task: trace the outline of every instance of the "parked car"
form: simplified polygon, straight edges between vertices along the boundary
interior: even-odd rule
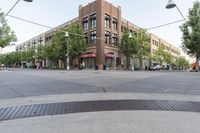
[[[161,68],[162,67],[158,64],[154,63],[150,68],[150,70],[160,70]]]

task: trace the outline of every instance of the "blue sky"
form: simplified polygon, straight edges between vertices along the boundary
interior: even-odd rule
[[[78,16],[78,8],[81,4],[85,5],[94,0],[35,0],[31,3],[25,2],[21,0],[15,8],[9,13],[12,15],[29,20],[50,26],[54,27],[63,23]],[[165,8],[166,4],[167,4],[168,0],[106,0],[116,6],[121,6],[122,10],[122,16],[129,21],[143,28],[149,28],[171,22],[176,21],[182,19],[181,15],[178,12],[175,8],[170,10]],[[10,26],[16,33],[18,40],[17,44],[21,43],[48,30],[48,29],[11,18],[7,16],[8,23]],[[181,33],[179,27],[182,24],[180,23],[172,25],[152,30],[148,31],[154,33],[165,40],[177,46],[181,46]],[[185,16],[187,16],[189,8],[191,8],[193,3],[196,0],[174,0],[181,11]],[[0,0],[0,7],[2,11],[7,12],[17,0]],[[9,47],[7,49],[14,49]]]

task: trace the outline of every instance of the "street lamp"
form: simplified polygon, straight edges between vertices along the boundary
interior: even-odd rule
[[[67,54],[66,52],[67,60],[67,70],[69,70],[69,51],[67,47]],[[65,32],[65,37],[69,38],[67,37],[69,37],[69,32]]]
[[[114,56],[114,70],[118,69],[116,68],[117,66],[117,57],[118,55],[115,51]]]
[[[133,38],[133,36],[131,32],[129,32],[129,36],[127,37],[132,38]]]
[[[176,7],[176,8],[184,20],[186,21],[186,19],[176,4],[173,0],[169,0],[166,6],[167,9],[171,9],[175,7]]]
[[[19,2],[21,0],[18,0],[10,9],[6,14],[5,17],[10,13]],[[23,0],[27,2],[32,2],[34,0]]]
[[[24,45],[21,50],[21,68],[23,68],[23,67],[22,54],[22,52],[26,52],[26,47],[28,46]],[[23,48],[24,46],[24,50]]]
[[[159,28],[174,24],[179,23],[183,21],[186,21],[186,19],[183,14],[182,14],[180,10],[177,6],[173,0],[169,0],[166,6],[167,9],[171,9],[175,7],[176,7],[176,8],[181,15],[183,19],[175,21],[160,25],[148,28],[147,31],[150,30]]]

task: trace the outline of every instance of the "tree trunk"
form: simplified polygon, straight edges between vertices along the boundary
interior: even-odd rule
[[[64,67],[64,69],[67,69],[67,64],[66,55],[63,59]]]
[[[143,70],[143,58],[141,57],[139,57],[140,67],[141,70]]]
[[[199,57],[197,53],[196,58],[196,69],[199,73]]]
[[[126,67],[129,71],[130,67],[130,57],[128,55],[126,58]]]

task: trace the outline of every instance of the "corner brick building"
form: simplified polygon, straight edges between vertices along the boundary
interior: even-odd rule
[[[84,6],[82,5],[79,6],[79,16],[70,21],[65,23],[31,39],[17,46],[16,47],[16,51],[20,51],[25,50],[32,46],[39,45],[46,45],[51,42],[52,35],[56,29],[61,28],[68,27],[72,23],[77,23],[82,26],[84,31],[86,43],[87,45],[87,49],[86,53],[80,56],[80,60],[84,65],[85,68],[93,68],[98,63],[99,69],[103,69],[103,65],[105,65],[111,69],[119,68],[125,64],[125,58],[119,53],[118,48],[119,43],[123,33],[124,29],[127,28],[133,33],[141,28],[137,26],[123,18],[121,14],[121,6],[115,7],[110,3],[104,0],[95,0],[95,1]],[[151,51],[152,55],[157,49],[159,44],[163,43],[167,50],[175,57],[180,56],[180,50],[166,41],[153,34],[149,34],[151,43]],[[43,67],[49,67],[49,61],[45,59],[42,63]],[[148,66],[152,64],[148,60],[144,60],[144,65]],[[138,60],[133,58],[132,61],[135,65],[139,64]],[[63,68],[63,63],[62,65],[61,61],[59,67]]]

